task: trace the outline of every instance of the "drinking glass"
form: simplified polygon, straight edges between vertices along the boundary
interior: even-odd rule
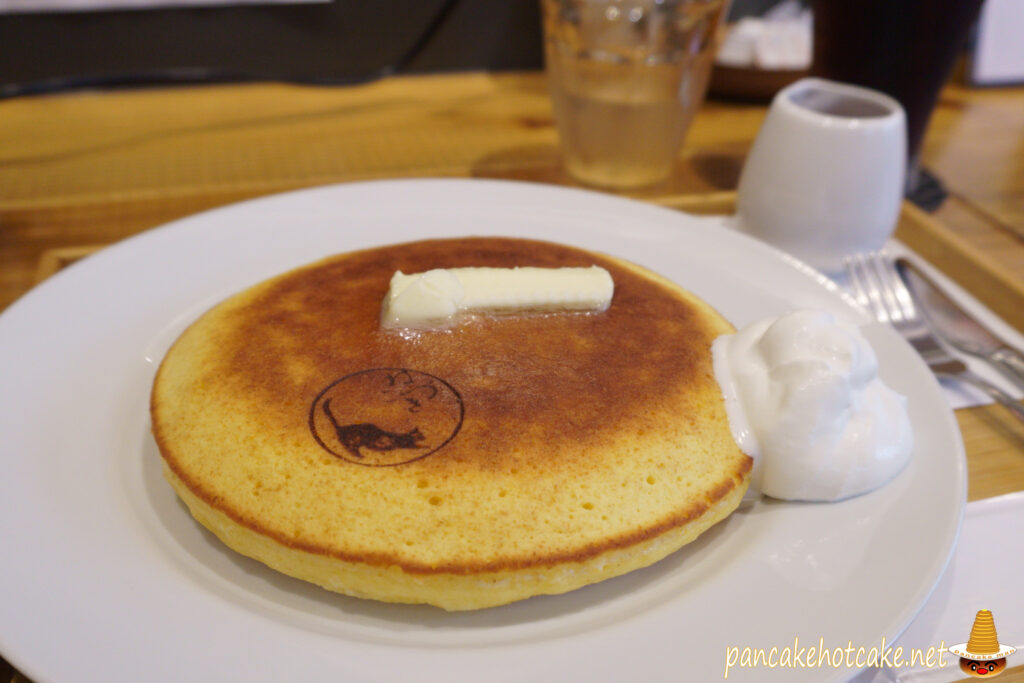
[[[541,0],[545,38],[545,58],[549,85],[564,163],[569,174],[584,184],[613,189],[628,189],[654,185],[669,175],[686,132],[704,98],[717,44],[715,36],[725,8],[725,0]]]

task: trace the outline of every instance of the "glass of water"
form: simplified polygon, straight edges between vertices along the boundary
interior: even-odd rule
[[[546,70],[566,171],[580,182],[597,187],[622,190],[654,185],[669,176],[683,139],[706,92],[726,0],[541,0],[544,25]]]

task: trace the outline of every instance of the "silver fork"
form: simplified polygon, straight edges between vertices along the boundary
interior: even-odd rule
[[[938,377],[962,380],[980,389],[1013,412],[1018,419],[1024,422],[1024,406],[984,379],[972,373],[963,362],[954,356],[938,341],[916,309],[913,298],[896,271],[892,260],[884,252],[861,253],[847,258],[845,264],[855,299],[880,322],[891,324],[914,348]]]

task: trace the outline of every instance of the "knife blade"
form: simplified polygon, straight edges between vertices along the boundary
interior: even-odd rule
[[[1019,388],[1024,391],[1024,353],[1003,341],[963,309],[931,279],[909,260],[898,257],[895,261],[896,270],[904,281],[917,305],[933,328],[942,339],[958,350],[986,361]]]

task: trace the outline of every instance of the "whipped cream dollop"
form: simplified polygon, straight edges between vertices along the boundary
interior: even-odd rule
[[[717,338],[712,347],[715,374],[724,395],[730,426],[739,447],[754,458],[751,487],[771,497],[807,501],[836,501],[875,489],[894,477],[908,462],[912,446],[912,434],[904,397],[884,385],[878,376],[878,363],[872,347],[856,327],[839,322],[827,312],[803,310],[772,319],[756,322],[734,334]]]
[[[384,327],[429,328],[449,326],[459,312],[483,312],[500,313],[517,312],[602,311],[608,308],[614,292],[614,283],[608,271],[598,266],[553,268],[525,267],[508,268],[474,267],[436,269],[416,274],[395,273],[383,302],[381,320]]]

